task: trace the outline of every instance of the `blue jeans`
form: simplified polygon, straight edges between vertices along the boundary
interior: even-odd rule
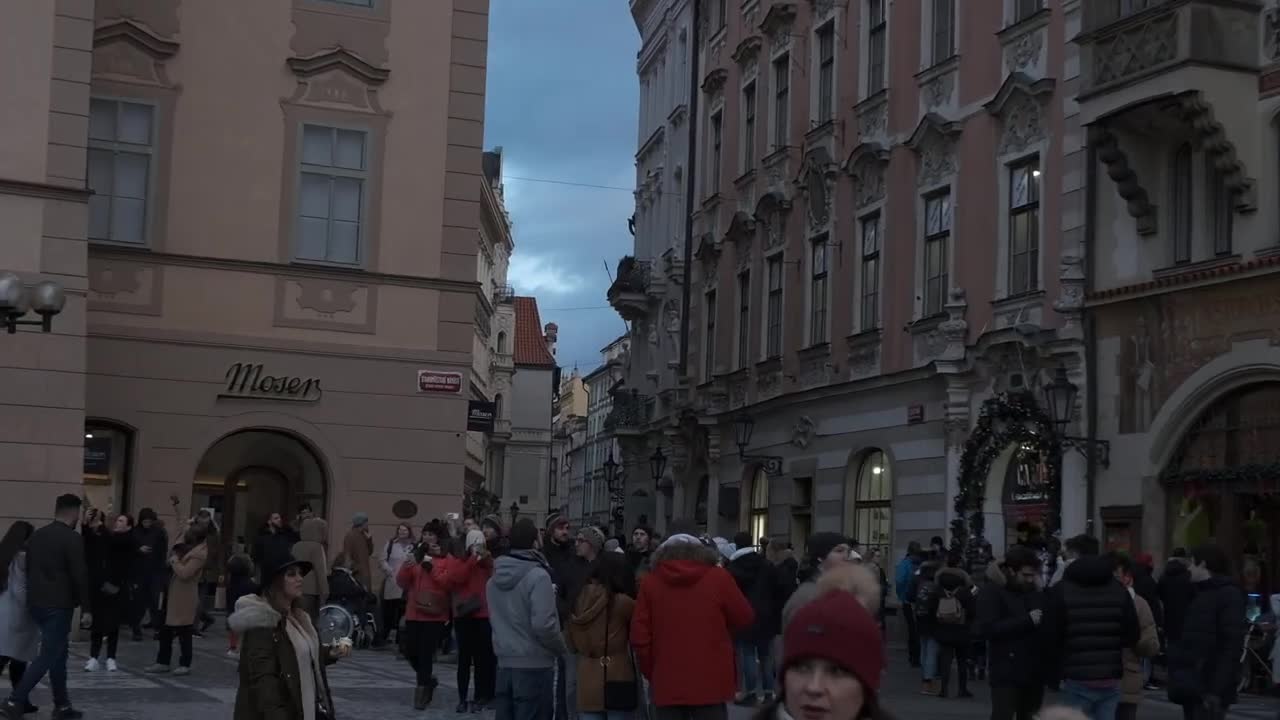
[[[773,692],[775,672],[771,655],[771,642],[737,641],[735,647],[739,669],[739,688],[743,693]]]
[[[1121,695],[1118,681],[1114,686],[1105,687],[1087,686],[1071,680],[1064,680],[1061,684],[1062,703],[1082,712],[1092,720],[1115,720],[1117,707],[1120,701]]]
[[[41,641],[40,651],[35,660],[31,662],[18,685],[13,690],[9,700],[20,706],[27,704],[31,692],[47,672],[50,678],[55,707],[65,707],[70,705],[67,684],[68,639],[74,609],[32,607],[29,613],[40,629]]]
[[[922,634],[920,638],[922,679],[928,681],[933,680],[938,678],[938,663],[939,645],[936,639],[930,636]]]
[[[551,720],[554,711],[555,673],[554,669],[518,669],[498,667],[496,679],[496,695],[494,699],[495,720]]]

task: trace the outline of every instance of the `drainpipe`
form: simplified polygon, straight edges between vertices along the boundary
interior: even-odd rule
[[[1086,395],[1088,423],[1087,446],[1090,450],[1086,459],[1086,506],[1087,512],[1085,532],[1093,536],[1096,513],[1096,480],[1098,459],[1092,448],[1096,447],[1098,414],[1097,362],[1096,351],[1097,329],[1092,314],[1087,306],[1081,306],[1081,320],[1085,345]],[[1089,140],[1086,131],[1086,176],[1084,249],[1086,253],[1084,289],[1086,300],[1094,286],[1094,272],[1097,267],[1095,218],[1098,174],[1096,149]]]
[[[691,271],[693,255],[693,207],[696,200],[696,169],[697,147],[700,36],[699,38],[700,2],[693,0],[692,4],[692,22],[690,32],[690,77],[688,123],[688,148],[685,172],[686,185],[685,240],[683,255],[682,307],[680,332],[679,383],[688,375],[688,350],[690,331],[691,287]]]

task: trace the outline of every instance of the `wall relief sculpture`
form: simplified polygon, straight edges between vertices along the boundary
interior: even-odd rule
[[[883,201],[886,194],[886,174],[888,163],[888,153],[882,146],[864,143],[852,152],[846,166],[847,172],[852,176],[854,191],[855,207],[862,208]]]
[[[809,416],[801,416],[792,428],[791,444],[800,449],[804,449],[808,447],[811,442],[816,430],[816,425]]]
[[[1022,153],[1044,140],[1046,136],[1044,124],[1043,107],[1037,99],[1024,93],[1019,93],[1018,97],[1006,108],[1002,124],[1002,132],[998,152],[1001,156]]]
[[[1037,65],[1044,46],[1044,31],[1036,29],[1021,36],[1005,48],[1005,60],[1007,71],[1011,73],[1029,70]]]
[[[920,122],[907,144],[918,156],[918,187],[927,187],[941,184],[956,173],[955,142],[959,132],[959,124],[947,121],[935,114],[929,112]]]

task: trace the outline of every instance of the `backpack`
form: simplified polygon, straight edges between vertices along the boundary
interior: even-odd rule
[[[963,625],[966,621],[966,613],[963,604],[957,596],[955,591],[944,591],[938,601],[938,605],[935,615],[936,619],[940,624],[957,625]]]
[[[929,615],[928,607],[930,598],[934,591],[935,583],[932,581],[922,579],[917,581],[915,596],[913,607],[915,613],[918,618],[927,618]]]

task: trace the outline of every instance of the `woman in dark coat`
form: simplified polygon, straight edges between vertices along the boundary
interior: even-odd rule
[[[312,568],[308,563],[284,556],[265,559],[261,593],[240,598],[228,623],[240,639],[239,682],[233,720],[330,720],[335,717],[326,666],[350,654],[350,642],[323,646],[307,613],[298,607],[302,594],[303,578]]]
[[[928,602],[928,615],[930,619],[932,636],[939,646],[938,663],[938,672],[940,680],[939,693],[941,697],[947,697],[953,659],[957,667],[959,683],[959,698],[973,697],[967,688],[969,649],[973,638],[972,625],[976,616],[976,603],[969,575],[959,568],[959,557],[953,557],[948,559],[948,567],[938,571],[935,580],[935,586]]]
[[[125,513],[115,516],[110,527],[106,526],[106,514],[94,508],[82,529],[85,546],[85,555],[89,578],[93,624],[91,629],[89,658],[84,669],[88,673],[99,669],[98,657],[106,640],[106,670],[113,672],[117,670],[116,658],[120,625],[126,620],[130,601],[127,594],[134,557],[133,519]]]

